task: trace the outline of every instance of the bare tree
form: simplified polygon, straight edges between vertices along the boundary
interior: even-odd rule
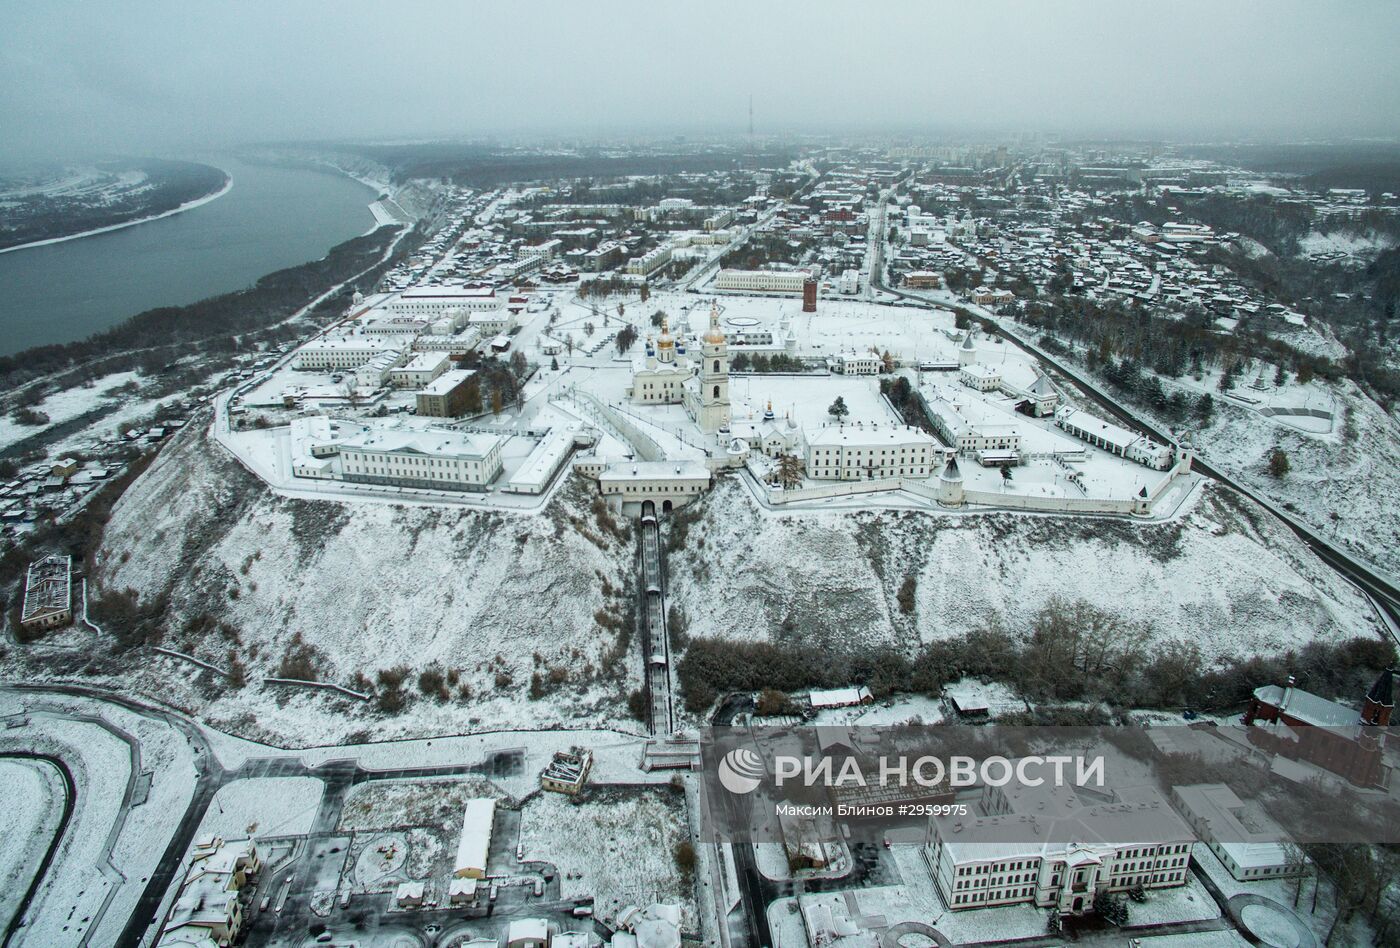
[[[1288,874],[1293,891],[1293,907],[1297,909],[1311,864],[1302,849],[1290,840],[1282,843],[1285,856],[1285,869]]]

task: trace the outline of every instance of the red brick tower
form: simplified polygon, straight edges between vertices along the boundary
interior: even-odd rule
[[[810,277],[803,282],[803,300],[802,311],[808,313],[812,313],[816,312],[817,306],[817,289],[818,285],[816,279]]]
[[[1388,725],[1394,708],[1394,668],[1387,668],[1381,674],[1368,692],[1364,701],[1361,717],[1361,724],[1379,726],[1383,727]]]

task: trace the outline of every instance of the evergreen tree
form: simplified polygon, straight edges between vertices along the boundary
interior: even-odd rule
[[[1093,905],[1094,912],[1105,921],[1112,925],[1120,927],[1126,925],[1129,919],[1129,912],[1127,904],[1122,897],[1101,889],[1095,897]]]
[[[1213,415],[1214,409],[1214,400],[1212,395],[1208,392],[1202,394],[1195,404],[1195,414],[1198,420],[1203,423],[1209,423]]]

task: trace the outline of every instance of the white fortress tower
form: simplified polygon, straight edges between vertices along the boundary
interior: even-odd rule
[[[703,431],[711,434],[728,425],[730,420],[729,375],[729,360],[726,337],[720,327],[717,303],[712,303],[710,315],[710,325],[702,337],[702,350],[701,369],[698,375],[699,391],[698,406],[695,413],[696,422]]]
[[[977,360],[977,354],[970,327],[965,333],[963,340],[959,348],[959,367],[966,367],[975,364]]]
[[[950,455],[939,480],[937,501],[940,506],[954,508],[963,506],[965,502],[965,494],[963,480],[955,455]]]

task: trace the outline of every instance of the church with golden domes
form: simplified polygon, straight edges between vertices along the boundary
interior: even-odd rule
[[[644,405],[681,404],[703,432],[714,433],[728,426],[730,418],[729,379],[729,357],[726,338],[719,324],[718,306],[712,303],[709,327],[701,336],[699,353],[688,352],[684,338],[671,335],[668,320],[663,320],[660,334],[653,340],[648,336],[644,355],[634,363],[632,382],[628,395],[633,403]]]

